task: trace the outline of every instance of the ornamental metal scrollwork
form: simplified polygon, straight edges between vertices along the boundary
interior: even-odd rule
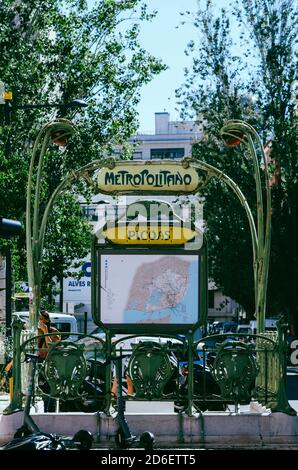
[[[221,390],[221,397],[224,399],[231,399],[236,402],[245,401],[250,401],[252,392],[258,372],[258,368],[254,354],[249,345],[236,341],[220,346],[219,350],[214,362],[213,374]]]
[[[135,347],[127,367],[128,374],[132,381],[136,392],[136,397],[150,399],[160,399],[163,395],[163,391],[167,383],[173,374],[174,368],[169,356],[168,345],[162,345],[152,342],[144,342],[139,344]]]
[[[78,345],[71,342],[64,341],[58,343],[50,344],[49,352],[43,364],[42,371],[43,374],[50,387],[50,396],[57,399],[70,399],[80,396],[79,389],[87,374],[87,368],[85,359],[83,353],[84,345]]]

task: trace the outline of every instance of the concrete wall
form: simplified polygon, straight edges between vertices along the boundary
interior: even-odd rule
[[[268,447],[279,448],[298,448],[298,416],[289,416],[283,413],[247,414],[235,414],[225,415],[212,414],[196,415],[192,417],[182,414],[138,414],[125,414],[132,434],[138,436],[146,430],[152,432],[155,436],[156,447],[165,447],[189,445],[196,448],[264,448]],[[85,429],[93,433],[96,443],[110,447],[115,447],[114,438],[117,428],[114,419],[101,413],[97,414],[65,413],[49,413],[32,415],[35,421],[42,431],[71,436],[80,429]],[[22,423],[22,412],[6,416],[0,415],[0,443],[3,444],[11,439],[15,431]]]

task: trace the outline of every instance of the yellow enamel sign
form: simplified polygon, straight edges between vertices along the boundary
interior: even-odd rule
[[[132,161],[127,163],[119,162],[113,163],[114,168],[102,168],[99,173],[98,178],[98,187],[100,192],[105,193],[134,193],[139,192],[146,193],[193,193],[198,189],[200,181],[198,174],[194,168],[183,166],[183,162],[170,162],[158,161],[140,162]]]
[[[116,244],[131,244],[135,245],[144,244],[159,244],[157,245],[166,244],[181,245],[191,240],[196,236],[196,232],[190,228],[182,226],[164,225],[151,225],[143,224],[145,225],[131,223],[126,225],[117,225],[112,227],[108,227],[102,234],[110,241]]]

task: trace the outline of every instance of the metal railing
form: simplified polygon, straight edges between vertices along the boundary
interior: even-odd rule
[[[261,335],[228,333],[208,336],[193,343],[192,336],[135,334],[124,336],[116,340],[112,338],[108,331],[104,337],[77,333],[79,340],[73,343],[62,341],[51,348],[47,357],[38,367],[38,374],[45,374],[45,364],[48,364],[48,370],[56,369],[55,375],[47,376],[50,386],[48,393],[37,387],[36,394],[42,396],[46,395],[59,401],[61,411],[103,411],[110,414],[111,407],[116,407],[117,388],[115,381],[115,362],[118,357],[122,364],[122,381],[124,401],[131,400],[172,400],[177,412],[186,412],[190,415],[196,412],[230,410],[231,404],[238,411],[239,405],[257,401],[273,411],[280,411],[290,414],[296,413],[289,405],[286,395],[286,343],[284,330],[281,326],[277,333],[265,333]],[[29,332],[21,330],[18,323],[13,324],[14,337],[14,365],[13,370],[14,384],[13,397],[6,413],[22,408],[26,384],[25,378],[28,373],[24,360],[26,352],[34,352],[38,354],[37,337],[32,337]],[[67,394],[66,390],[71,390],[73,374],[70,365],[77,366],[74,360],[64,359],[65,351],[69,354],[76,354],[76,360],[80,360],[81,375],[77,380],[79,384],[75,392]],[[59,357],[58,350],[64,351]]]

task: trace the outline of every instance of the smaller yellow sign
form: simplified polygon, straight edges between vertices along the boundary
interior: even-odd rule
[[[14,294],[14,298],[32,298],[32,293],[21,292],[17,292],[19,293]]]
[[[184,226],[174,225],[149,225],[145,224],[143,225],[136,223],[130,223],[126,225],[116,225],[113,227],[108,227],[102,234],[110,241],[116,244],[131,244],[135,245],[146,244],[154,244],[159,245],[163,244],[170,245],[182,245],[194,239],[196,235],[196,231]]]
[[[4,99],[10,101],[13,99],[13,96],[11,91],[5,91],[4,94]]]

